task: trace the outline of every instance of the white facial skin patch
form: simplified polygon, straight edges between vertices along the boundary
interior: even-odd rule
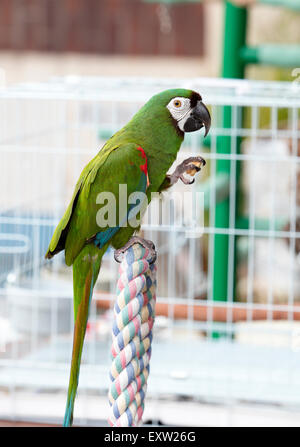
[[[171,100],[167,106],[167,107],[170,112],[172,116],[177,122],[180,129],[180,130],[184,131],[184,125],[191,112],[191,103],[189,98],[181,97],[176,97]]]

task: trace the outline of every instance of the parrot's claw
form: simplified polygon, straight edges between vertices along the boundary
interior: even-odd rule
[[[132,246],[137,243],[141,245],[145,248],[149,250],[151,255],[151,262],[149,263],[154,263],[156,260],[157,256],[157,252],[156,252],[154,243],[152,241],[148,240],[142,238],[137,236],[133,236],[122,248],[115,250],[114,255],[114,259],[119,263],[121,263],[123,259],[125,252]]]
[[[190,157],[185,160],[179,165],[178,165],[173,174],[170,175],[170,181],[171,185],[175,184],[179,179],[185,184],[189,185],[195,182],[195,178],[191,179],[188,179],[184,177],[185,173],[189,175],[194,177],[195,174],[200,171],[202,166],[205,166],[206,162],[202,157],[198,156],[196,157]]]

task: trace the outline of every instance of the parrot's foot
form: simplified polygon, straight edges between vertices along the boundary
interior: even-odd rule
[[[156,252],[154,243],[152,241],[143,239],[143,238],[137,236],[133,236],[122,248],[115,250],[114,255],[115,260],[120,263],[122,260],[126,251],[132,246],[137,243],[141,245],[145,248],[149,250],[151,255],[151,263],[155,262],[157,257],[157,253]]]
[[[187,185],[194,183],[195,179],[196,178],[190,179],[188,179],[184,177],[185,173],[192,177],[198,172],[201,170],[201,166],[205,166],[206,162],[202,157],[198,156],[196,157],[190,157],[185,160],[179,165],[178,165],[173,174],[170,175],[170,181],[171,185],[174,185],[179,179],[185,184],[189,184]]]

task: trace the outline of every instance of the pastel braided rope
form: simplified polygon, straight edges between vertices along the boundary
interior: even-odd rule
[[[119,271],[120,275],[117,286],[117,298],[114,308],[114,318],[112,334],[112,345],[111,349],[112,361],[110,372],[111,385],[109,391],[110,412],[108,421],[111,426],[117,426],[124,427],[141,425],[150,365],[152,334],[152,328],[154,323],[156,294],[156,265],[151,263],[151,254],[149,250],[137,243],[127,250],[120,265]]]

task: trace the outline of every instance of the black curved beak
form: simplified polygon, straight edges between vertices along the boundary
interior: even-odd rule
[[[199,100],[198,101],[196,105],[192,110],[189,116],[184,125],[184,131],[187,132],[192,132],[200,129],[205,126],[205,133],[204,137],[206,137],[210,129],[211,125],[211,119],[210,114],[207,108],[203,102]]]

